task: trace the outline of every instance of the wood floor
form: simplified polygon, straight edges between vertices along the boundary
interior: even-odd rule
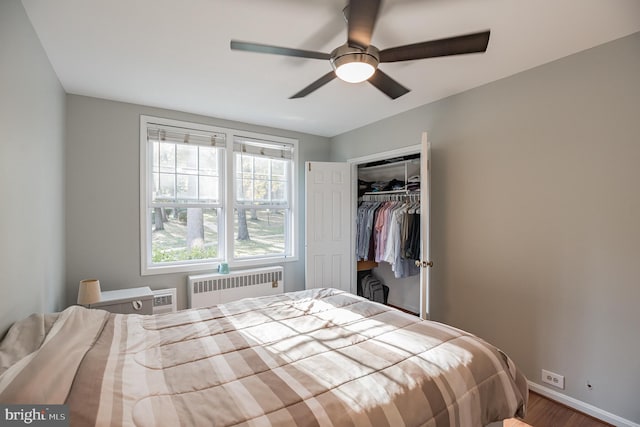
[[[548,399],[534,392],[530,392],[527,413],[524,420],[520,420],[512,419],[504,421],[504,427],[525,427],[529,426],[536,427],[611,427],[611,425],[576,411],[568,407]]]

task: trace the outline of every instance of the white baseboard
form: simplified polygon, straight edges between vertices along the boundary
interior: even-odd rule
[[[528,386],[530,390],[586,414],[619,427],[640,427],[640,425],[634,422],[621,417],[574,398],[565,395],[547,387],[528,381]]]

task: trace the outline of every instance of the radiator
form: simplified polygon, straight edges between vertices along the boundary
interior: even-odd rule
[[[190,308],[200,308],[228,302],[248,297],[253,297],[271,295],[283,293],[283,267],[278,266],[238,271],[233,271],[228,274],[213,273],[187,276],[189,304]]]
[[[176,294],[177,290],[176,288],[169,288],[167,289],[161,289],[152,291],[154,295],[153,300],[153,314],[158,314],[170,312],[175,312],[177,308]]]

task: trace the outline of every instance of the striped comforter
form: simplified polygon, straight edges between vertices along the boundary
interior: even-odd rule
[[[523,413],[527,398],[526,380],[506,355],[477,337],[439,323],[427,321],[338,290],[316,289],[260,298],[248,299],[207,308],[153,316],[115,314],[74,306],[60,313],[38,349],[16,362],[0,376],[0,403],[68,403],[71,425],[190,426],[479,426]]]

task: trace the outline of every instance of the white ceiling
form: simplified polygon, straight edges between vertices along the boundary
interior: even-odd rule
[[[329,52],[346,41],[346,26],[342,14],[345,0],[22,0],[28,15],[65,90],[72,93],[177,110],[326,136],[332,136],[627,35],[640,30],[640,0],[388,0],[383,3],[371,43],[380,49],[490,29],[491,36],[487,53],[380,65],[380,69],[413,91],[392,101],[368,83],[350,84],[336,79],[305,98],[292,100],[287,98],[332,69],[328,61],[293,58],[229,50],[229,41],[233,39],[325,52]]]

